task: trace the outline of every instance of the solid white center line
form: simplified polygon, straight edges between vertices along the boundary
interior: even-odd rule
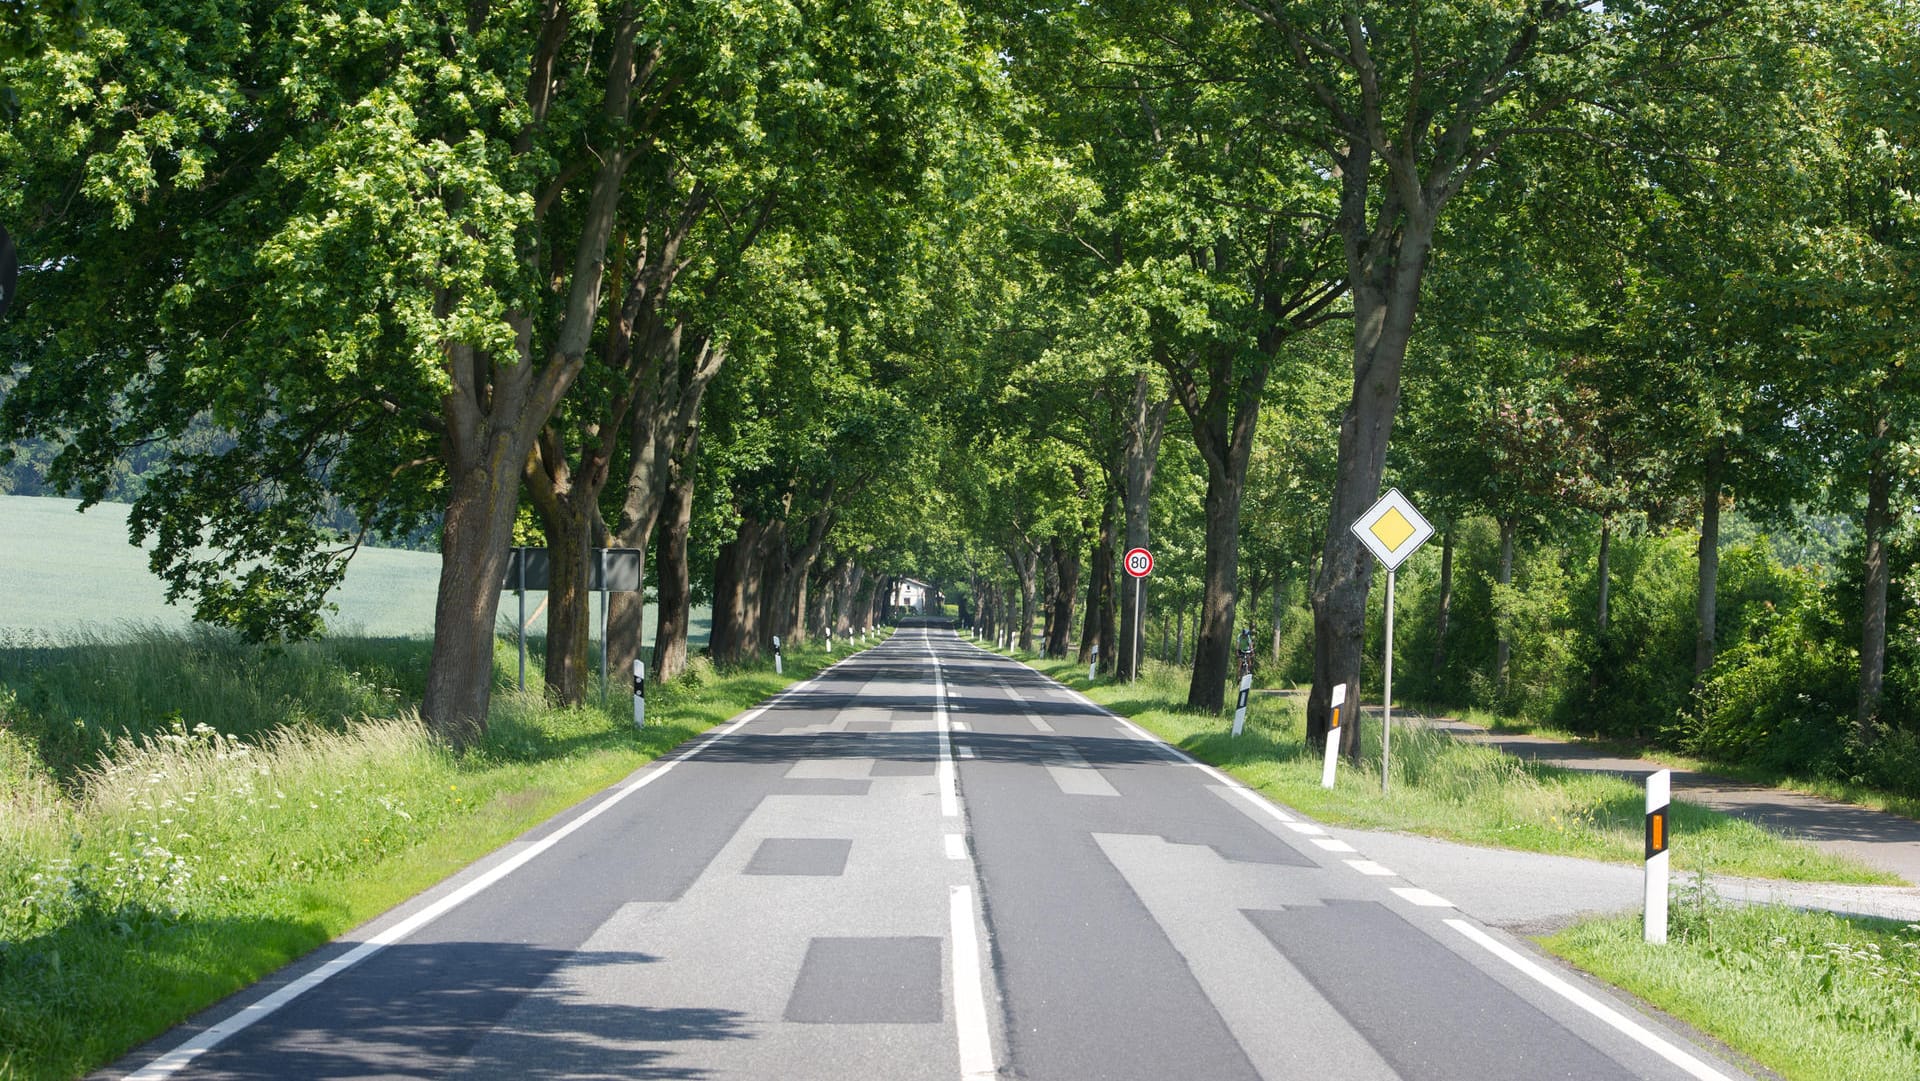
[[[923,640],[934,670],[933,676],[938,760],[936,773],[943,817],[954,818],[959,816],[956,768],[954,764],[950,722],[945,705],[945,691],[940,662],[933,649],[931,635],[927,634]]]
[[[1394,877],[1396,873],[1375,861],[1360,859],[1343,861],[1351,868],[1363,875],[1377,877]]]
[[[1445,923],[1534,980],[1700,1081],[1732,1081],[1729,1077],[1602,1002],[1464,920],[1448,919]]]
[[[972,888],[957,884],[950,889],[950,920],[953,945],[953,966],[955,1020],[962,1081],[987,1081],[997,1076],[993,1055],[982,978],[982,963],[974,919]]]

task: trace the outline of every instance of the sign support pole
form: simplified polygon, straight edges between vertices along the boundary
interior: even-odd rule
[[[518,690],[525,691],[526,657],[526,567],[527,559],[525,549],[516,549],[518,568],[518,617],[517,621],[518,635]]]
[[[1136,589],[1133,631],[1133,659],[1130,675],[1130,682],[1138,680],[1140,661],[1140,645],[1142,637],[1142,611],[1141,606],[1142,578],[1135,577]]]
[[[601,627],[600,642],[601,646],[600,669],[603,697],[606,692],[608,676],[607,669],[608,661],[609,589],[603,588],[601,592]],[[604,549],[597,549],[597,557],[600,564],[601,580],[604,587],[607,582],[606,554]]]
[[[1385,646],[1384,669],[1382,773],[1381,783],[1383,795],[1388,791],[1390,771],[1390,745],[1392,721],[1392,677],[1393,665],[1395,570],[1389,566],[1387,573],[1387,588],[1385,602]]]

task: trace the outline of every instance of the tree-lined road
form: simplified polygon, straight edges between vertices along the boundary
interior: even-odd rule
[[[1520,948],[1316,826],[1267,803],[1029,669],[978,649],[937,623],[910,626],[564,815],[295,970],[210,1013],[211,1029],[172,1035],[115,1071],[143,1078],[512,1077],[868,1079],[1446,1079],[1510,1081],[1744,1077],[1628,1007],[1546,971]]]

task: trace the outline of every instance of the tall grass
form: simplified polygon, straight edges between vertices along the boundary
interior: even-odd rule
[[[1204,761],[1220,766],[1271,798],[1324,820],[1367,828],[1410,831],[1468,843],[1631,863],[1643,859],[1644,791],[1624,778],[1530,763],[1403,718],[1395,718],[1388,792],[1382,793],[1379,768],[1382,725],[1377,715],[1363,719],[1361,766],[1341,762],[1334,790],[1320,787],[1322,757],[1306,743],[1304,705],[1296,699],[1260,695],[1250,703],[1247,728],[1239,738],[1230,733],[1230,719],[1186,710],[1188,670],[1149,661],[1137,683],[1087,685],[1085,668],[1071,662],[1032,660],[1031,664],[1150,729]],[[1704,807],[1676,802],[1674,866],[1707,873],[1811,881],[1898,884],[1894,877]]]
[[[68,1078],[92,1068],[418,891],[689,737],[827,663],[817,651],[788,650],[786,678],[756,668],[719,674],[702,659],[680,681],[650,688],[648,729],[635,732],[625,690],[571,710],[548,706],[538,689],[497,691],[487,740],[458,755],[436,740],[406,708],[424,664],[424,642],[349,640],[277,652],[257,651],[218,636],[151,634],[124,646],[86,638],[0,670],[0,803],[0,1080]],[[496,654],[496,676],[512,671],[513,645]],[[137,696],[111,684],[132,677],[147,681]]]
[[[1694,891],[1671,909],[1670,943],[1657,947],[1643,942],[1637,917],[1589,921],[1542,941],[1550,950],[1727,1042],[1794,1081],[1907,1081],[1920,1076],[1920,925],[1763,906],[1734,906],[1718,902],[1708,892]]]

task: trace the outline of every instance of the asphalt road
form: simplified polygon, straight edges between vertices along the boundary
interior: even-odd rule
[[[1561,969],[1300,816],[1272,805],[1028,669],[971,646],[943,627],[913,625],[559,817],[420,898],[121,1063],[114,1076],[204,1078],[440,1077],[483,1078],[984,1079],[1529,1081],[1746,1077],[1669,1025]]]

